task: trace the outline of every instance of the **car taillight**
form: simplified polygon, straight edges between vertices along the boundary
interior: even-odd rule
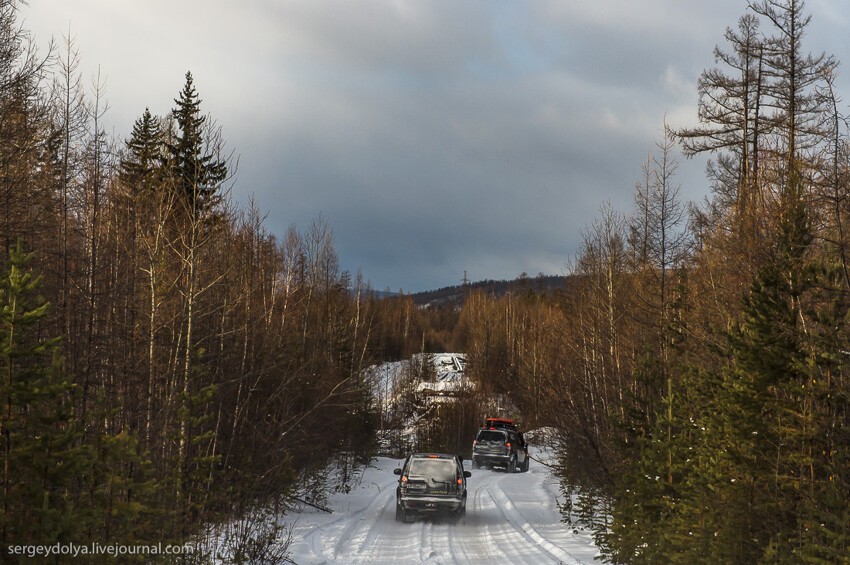
[[[473,445],[474,448],[477,444],[477,440],[474,440],[472,445]]]
[[[510,449],[511,448],[511,444],[510,442],[506,442],[506,448]]]
[[[408,477],[406,476],[402,476],[401,481],[404,485],[405,484],[408,482]]]
[[[457,482],[458,485],[462,485],[463,481],[463,480],[459,478],[458,477]]]

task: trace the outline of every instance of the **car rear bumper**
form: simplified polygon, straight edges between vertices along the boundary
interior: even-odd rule
[[[481,454],[475,453],[473,456],[473,461],[480,465],[485,465],[508,466],[512,456],[509,454],[500,455],[494,454]]]
[[[461,506],[463,502],[463,498],[459,498],[455,496],[419,495],[402,495],[399,502],[406,512],[430,512],[434,513],[449,512],[456,512]]]

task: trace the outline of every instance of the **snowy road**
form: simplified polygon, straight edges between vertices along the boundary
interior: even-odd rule
[[[333,514],[312,511],[286,517],[294,523],[291,557],[298,565],[368,563],[402,564],[409,563],[457,564],[549,563],[578,564],[593,563],[597,551],[589,534],[585,532],[575,533],[560,521],[557,500],[560,495],[557,482],[546,467],[534,461],[528,473],[509,474],[488,469],[474,470],[468,484],[467,514],[463,522],[453,523],[448,518],[421,518],[412,523],[397,523],[394,518],[396,477],[391,472],[400,462],[392,459],[377,459],[364,473],[359,483],[350,493],[334,495],[329,501]]]

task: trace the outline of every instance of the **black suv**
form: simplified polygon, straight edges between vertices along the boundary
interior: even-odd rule
[[[457,519],[465,517],[467,495],[466,480],[472,474],[468,471],[464,471],[462,457],[455,455],[428,453],[416,453],[407,457],[402,467],[394,469],[394,474],[400,476],[396,494],[396,521],[405,522],[411,521],[417,514],[447,514]]]
[[[473,443],[472,464],[474,470],[484,465],[504,467],[509,472],[514,472],[518,469],[523,472],[527,471],[529,467],[529,459],[527,446],[521,433],[515,430],[491,427],[480,429]]]

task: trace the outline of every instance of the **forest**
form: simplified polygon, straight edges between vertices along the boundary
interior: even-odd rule
[[[234,520],[249,527],[231,534],[239,562],[250,562],[244,546],[278,536],[273,512],[284,512],[293,492],[322,488],[311,483],[336,458],[345,466],[367,461],[374,450],[374,411],[360,372],[371,363],[421,350],[427,337],[410,299],[383,302],[375,298],[360,278],[340,270],[331,228],[321,216],[278,237],[266,232],[256,206],[239,207],[230,193],[236,170],[220,129],[204,108],[190,72],[175,93],[173,111],[164,117],[143,110],[124,141],[105,134],[106,104],[101,83],[85,89],[74,39],[67,36],[47,53],[38,53],[28,32],[19,25],[19,2],[0,0],[0,412],[2,499],[0,530],[4,560],[10,544],[136,544],[196,542],[199,549],[183,561],[209,562],[201,540],[217,536],[208,528]]]
[[[517,399],[528,421],[557,428],[562,436],[561,476],[566,489],[579,497],[580,526],[592,528],[603,556],[610,563],[847,563],[850,558],[850,497],[848,348],[850,147],[842,101],[834,87],[839,65],[831,54],[812,54],[805,48],[810,17],[799,0],[754,0],[714,50],[714,64],[698,78],[698,127],[678,129],[665,124],[665,134],[637,177],[633,210],[623,215],[604,203],[596,220],[583,231],[583,245],[573,265],[571,292],[548,299],[540,296],[472,297],[461,316],[468,329],[469,365],[496,388],[524,391]],[[688,205],[679,198],[676,149],[687,157],[708,156],[710,196],[700,205]]]
[[[231,194],[237,165],[189,72],[175,88],[174,109],[163,117],[143,110],[123,141],[107,136],[105,93],[100,85],[85,89],[72,36],[40,54],[19,22],[16,0],[0,0],[0,458],[2,462],[2,551],[11,544],[184,542],[197,539],[212,525],[238,520],[256,527],[234,535],[241,556],[279,534],[265,513],[285,512],[294,494],[315,487],[328,463],[354,467],[374,454],[379,418],[361,374],[371,364],[422,352],[463,351],[471,378],[487,393],[510,394],[527,429],[545,425],[559,431],[562,488],[579,496],[579,527],[593,528],[602,556],[611,563],[836,563],[850,560],[850,384],[848,378],[850,147],[841,98],[834,88],[839,63],[830,55],[806,50],[808,16],[800,0],[753,0],[713,53],[714,65],[699,76],[698,127],[679,128],[665,123],[664,134],[637,177],[633,209],[624,214],[603,203],[597,219],[582,232],[582,245],[563,289],[541,291],[530,281],[499,295],[464,287],[462,303],[420,308],[409,295],[379,299],[362,279],[340,269],[331,227],[321,216],[279,235],[268,233],[257,205],[239,206]],[[697,205],[680,200],[677,153],[710,157],[706,180],[711,195]]]

